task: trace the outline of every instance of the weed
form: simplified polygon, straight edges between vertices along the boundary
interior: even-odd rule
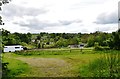
[[[87,65],[80,69],[80,74],[83,76],[98,77],[120,77],[120,63],[119,59],[120,61],[119,57],[119,53],[117,52],[113,52],[107,51],[107,53],[106,53],[102,56],[94,61],[89,63],[89,65]],[[109,52],[111,53],[108,53]]]

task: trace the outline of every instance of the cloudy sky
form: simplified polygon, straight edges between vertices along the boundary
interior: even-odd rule
[[[88,33],[97,31],[110,32],[116,31],[118,28],[118,1],[120,0],[13,0],[10,3],[2,7],[3,9],[4,10],[0,13],[3,17],[5,24],[4,26],[0,26],[0,28],[3,28],[8,30],[13,33],[13,32],[28,33],[26,32],[37,33],[43,32],[56,33],[64,33],[62,32],[69,33],[76,33],[80,32],[83,33]]]

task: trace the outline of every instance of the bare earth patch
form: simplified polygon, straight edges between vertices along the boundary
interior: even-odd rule
[[[30,72],[26,73],[27,74],[22,74],[22,76],[26,76],[39,77],[63,77],[68,76],[66,77],[74,76],[74,75],[71,70],[71,65],[63,60],[62,59],[54,58],[31,58],[17,57],[19,58],[15,58],[22,61],[30,65],[31,69]]]

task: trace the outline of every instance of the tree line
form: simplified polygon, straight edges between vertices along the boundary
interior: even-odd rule
[[[13,45],[20,44],[26,46],[30,45],[35,48],[53,48],[64,47],[68,47],[68,45],[78,45],[83,43],[86,44],[86,47],[91,47],[95,46],[96,42],[99,46],[105,47],[106,46],[110,48],[111,49],[120,49],[120,30],[116,31],[117,32],[108,33],[97,31],[93,33],[87,34],[88,33],[83,34],[81,33],[48,33],[42,32],[38,34],[24,33],[20,33],[14,32],[16,33],[9,33],[11,32],[4,29],[0,29],[2,33],[2,43],[3,47],[5,45]]]

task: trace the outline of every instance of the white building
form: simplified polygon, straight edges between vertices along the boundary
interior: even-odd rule
[[[18,45],[13,45],[9,46],[4,46],[4,52],[12,52],[24,50],[23,47],[24,46]]]
[[[81,43],[83,44],[77,45],[70,45],[67,47],[72,48],[84,48],[85,46],[85,44]]]

